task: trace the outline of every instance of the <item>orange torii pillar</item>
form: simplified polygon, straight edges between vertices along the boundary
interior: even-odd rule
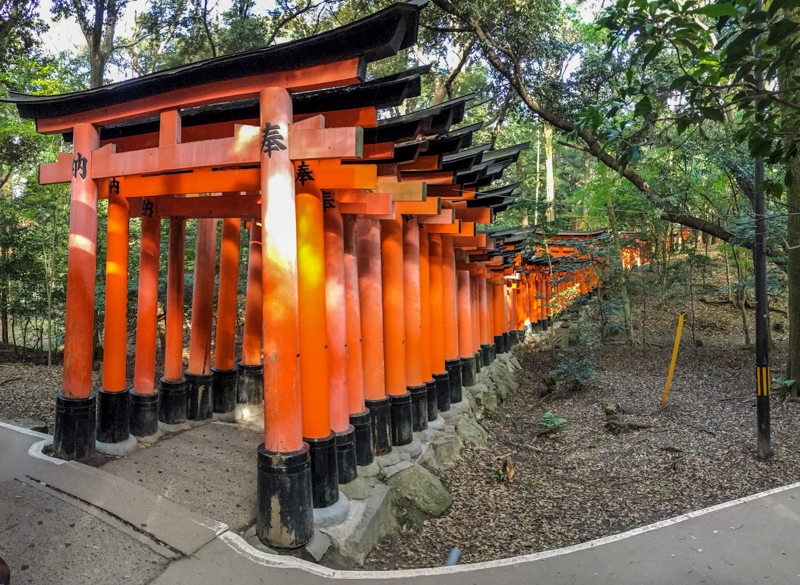
[[[491,281],[492,293],[492,331],[497,353],[506,353],[506,336],[503,335],[505,329],[504,290],[502,280],[498,281]]]
[[[459,354],[459,329],[458,322],[459,318],[457,296],[458,298],[457,276],[453,236],[441,236],[442,244],[442,267],[443,331],[445,366],[448,377],[450,391],[448,408],[440,408],[440,410],[449,410],[449,404],[455,404],[462,401],[462,384],[461,361]]]
[[[386,394],[385,366],[382,270],[381,233],[379,220],[359,219],[357,225],[358,286],[359,290],[361,316],[362,362],[363,367],[365,406],[369,412],[372,431],[373,451],[375,455],[388,454],[392,449],[391,400]]]
[[[406,385],[411,397],[411,422],[413,432],[419,432],[427,429],[427,387],[423,375],[421,307],[420,246],[419,225],[414,215],[403,216],[403,285],[405,346]]]
[[[256,405],[262,403],[264,387],[263,380],[262,345],[263,313],[263,294],[262,271],[263,260],[262,249],[262,228],[259,220],[251,219],[246,295],[245,304],[245,316],[241,362],[237,363],[237,403]]]
[[[436,411],[448,411],[450,407],[450,396],[449,375],[446,369],[445,356],[444,321],[443,271],[442,252],[442,237],[438,234],[430,234],[429,239],[430,321],[431,366],[436,387]],[[429,404],[429,421],[431,421],[430,402]]]
[[[131,393],[131,433],[137,436],[144,437],[155,435],[158,430],[157,408],[159,399],[155,391],[155,380],[158,296],[160,237],[161,221],[150,205],[149,211],[142,210],[136,337],[136,347],[133,391]],[[146,199],[142,204],[149,203]]]
[[[391,401],[391,425],[393,446],[407,445],[413,441],[411,395],[407,388],[406,354],[405,347],[405,320],[403,242],[403,231],[402,220],[381,220],[382,283],[384,331],[384,355],[386,392]]]
[[[185,218],[171,217],[169,222],[167,287],[166,320],[166,336],[164,374],[160,381],[158,416],[160,425],[171,425],[185,423],[187,416],[187,386],[183,371],[184,276],[185,266]]]
[[[542,271],[540,274],[539,286],[540,306],[539,318],[541,322],[541,330],[546,331],[549,327],[549,322],[547,316],[548,305],[547,284],[549,273]]]
[[[535,274],[532,270],[526,277],[527,286],[528,302],[529,330],[534,331],[537,329],[537,325],[536,308],[537,304],[536,299]]]
[[[424,226],[419,227],[419,262],[421,333],[421,354],[422,376],[426,386],[426,423],[436,420],[438,413],[436,391],[436,383],[433,377],[431,328],[431,314],[430,257],[430,242],[428,233]]]
[[[362,334],[357,245],[356,219],[354,215],[345,215],[343,219],[345,290],[346,329],[347,343],[347,363],[346,378],[348,390],[348,402],[349,420],[354,429],[355,437],[356,465],[366,466],[373,462],[373,445],[370,412],[365,403]]]
[[[284,88],[271,87],[260,91],[260,123],[263,140],[261,148],[261,210],[263,250],[263,312],[264,318],[263,339],[264,367],[264,443],[258,447],[257,498],[256,533],[261,541],[269,546],[296,548],[305,544],[313,537],[313,508],[309,445],[303,441],[303,426],[300,391],[298,327],[298,248],[293,166],[289,156],[287,144],[288,129],[293,120],[291,95]]]
[[[197,232],[194,273],[189,359],[186,377],[188,387],[187,418],[191,420],[201,420],[212,417],[212,390],[213,376],[211,372],[211,341],[213,320],[217,219],[202,218],[197,220]]]
[[[241,230],[241,218],[227,218],[223,220],[221,244],[214,359],[212,391],[212,410],[216,419],[231,421],[235,420],[236,390],[237,375],[235,365],[235,339],[237,314],[239,262]]]
[[[303,437],[310,447],[311,469],[314,508],[328,508],[339,500],[337,459],[336,454],[336,435],[331,428],[330,389],[328,370],[328,346],[323,211],[322,193],[313,184],[303,185],[298,180],[295,184],[296,200],[299,316],[298,320],[301,402]]]
[[[65,342],[63,366],[62,391],[57,394],[53,447],[55,457],[67,460],[80,460],[92,457],[95,453],[96,431],[96,396],[92,390],[93,333],[95,288],[97,217],[98,188],[92,178],[92,152],[99,147],[99,133],[90,123],[79,123],[74,128],[69,240],[66,308],[65,319]]]
[[[127,345],[127,315],[129,228],[129,205],[127,199],[109,187],[107,235],[105,309],[103,365],[103,383],[97,395],[97,418],[96,447],[103,452],[105,444],[123,445],[127,443],[131,434],[129,409],[130,399],[126,383]],[[137,446],[134,438],[131,447]]]
[[[475,360],[475,370],[477,374],[481,371],[483,364],[483,359],[480,338],[480,326],[479,303],[480,305],[478,290],[478,277],[470,275],[470,311],[472,319],[471,328],[472,349]]]
[[[459,335],[459,348],[461,363],[462,384],[466,387],[476,385],[476,363],[474,350],[472,305],[470,275],[467,270],[457,270],[458,329]]]
[[[493,314],[494,308],[494,287],[492,283],[489,279],[491,277],[491,273],[487,273],[487,277],[484,277],[486,289],[486,298],[485,317],[487,325],[487,336],[491,361],[495,361],[499,349],[495,343],[494,334]]]
[[[350,424],[349,392],[347,375],[348,367],[347,353],[348,349],[344,252],[344,230],[343,217],[335,201],[326,201],[323,210],[325,273],[325,295],[327,326],[328,372],[330,399],[330,418],[331,430],[336,434],[335,438],[338,478],[339,484],[346,484],[356,479],[357,473],[355,428]]]
[[[480,352],[483,362],[483,366],[488,366],[493,362],[492,347],[489,323],[489,309],[486,277],[480,276],[476,278],[477,284],[478,299],[479,329]]]

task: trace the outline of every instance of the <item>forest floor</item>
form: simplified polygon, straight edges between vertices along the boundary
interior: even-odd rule
[[[635,344],[630,348],[619,334],[601,344],[597,301],[592,301],[581,311],[582,345],[554,357],[550,350],[525,355],[523,382],[488,423],[489,448],[466,448],[457,467],[437,474],[454,497],[454,504],[442,517],[428,520],[421,530],[402,534],[380,544],[363,568],[371,570],[440,566],[453,546],[463,551],[462,563],[473,563],[533,553],[589,541],[800,480],[800,403],[785,400],[773,386],[772,405],[772,457],[763,463],[756,458],[756,397],[753,347],[745,346],[740,311],[726,301],[724,265],[718,256],[704,286],[697,273],[693,285],[695,317],[693,342],[690,290],[680,278],[680,259],[671,269],[677,281],[658,291],[658,276],[647,267],[631,272]],[[590,379],[559,392],[550,392],[542,379],[564,359],[594,363]],[[667,408],[660,409],[680,310],[688,312]],[[780,376],[787,346],[784,332],[773,331],[772,378]],[[542,415],[548,411],[567,421],[561,432],[540,436]],[[612,433],[602,403],[616,408],[615,422],[630,425],[626,432]],[[501,481],[500,466],[507,456],[517,472],[514,484]],[[773,327],[780,329],[785,316],[778,312],[772,315]],[[785,311],[785,299],[773,298],[775,308]],[[753,311],[747,310],[750,333],[754,336]],[[643,309],[647,346],[641,343]]]
[[[745,344],[740,311],[727,301],[726,278],[721,257],[712,251],[713,262],[706,274],[695,272],[693,289],[689,290],[685,256],[672,262],[665,287],[658,284],[659,276],[648,267],[630,271],[635,345],[630,347],[618,331],[601,342],[599,301],[590,301],[581,312],[582,344],[555,356],[550,350],[524,355],[522,384],[487,422],[490,440],[488,449],[465,448],[457,467],[438,474],[455,499],[452,507],[442,518],[430,519],[420,531],[406,532],[381,544],[367,560],[366,569],[392,569],[442,565],[450,548],[459,547],[467,564],[563,547],[613,534],[774,487],[800,481],[800,403],[788,401],[773,383],[772,410],[773,456],[764,463],[755,458],[756,436],[754,350]],[[0,419],[30,418],[44,421],[53,430],[55,394],[61,387],[61,365],[40,365],[42,356],[22,355],[0,345]],[[786,353],[786,298],[771,297],[774,349],[771,355],[773,380],[780,377]],[[591,376],[582,383],[550,393],[543,379],[555,366],[571,361],[590,368]],[[688,313],[667,409],[660,408],[680,310]],[[630,428],[618,435],[609,431],[602,403],[615,407]],[[543,414],[548,411],[568,421],[560,432],[539,437]],[[498,471],[504,458],[509,457],[516,470],[516,482],[499,481]],[[746,310],[750,334],[754,338],[753,310]],[[618,322],[622,317],[606,304],[606,313]],[[96,389],[101,383],[99,363],[93,374]]]

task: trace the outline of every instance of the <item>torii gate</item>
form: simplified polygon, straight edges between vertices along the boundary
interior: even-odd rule
[[[297,164],[318,165],[320,182],[337,174],[322,172],[326,160],[357,159],[363,155],[362,108],[337,119],[338,127],[325,127],[326,117],[294,117],[291,93],[360,83],[365,63],[392,55],[416,42],[418,15],[426,0],[415,0],[391,7],[345,27],[307,39],[210,60],[108,86],[62,96],[10,96],[23,117],[36,120],[38,132],[72,134],[73,152],[40,169],[42,183],[71,182],[71,204],[63,387],[56,400],[55,455],[67,459],[83,459],[94,453],[96,431],[111,444],[126,434],[127,406],[130,399],[132,428],[145,434],[154,428],[156,411],[166,424],[179,421],[184,400],[189,415],[198,418],[229,407],[236,394],[231,392],[232,346],[230,319],[235,313],[235,295],[221,278],[214,374],[210,362],[215,218],[229,216],[261,219],[263,315],[270,318],[263,328],[265,441],[259,449],[257,536],[272,546],[294,547],[306,543],[313,534],[312,506],[329,501],[337,467],[323,464],[340,447],[332,427],[314,419],[314,399],[325,394],[306,381],[306,369],[298,358],[301,346],[311,353],[321,344],[308,340],[314,305],[310,292],[313,269],[298,270],[302,264],[319,259],[322,248],[311,246],[311,259],[302,256],[304,237],[312,241],[319,233],[305,224],[324,203],[315,193],[295,195]],[[91,380],[97,212],[98,195],[109,197],[109,237],[104,388],[93,394]],[[144,218],[135,382],[132,392],[124,388],[124,281],[127,270],[127,221],[132,211]],[[158,410],[155,386],[155,317],[160,216],[170,216],[168,288],[167,361],[160,396],[166,406]],[[199,217],[189,368],[182,376],[182,296],[183,216]],[[255,98],[259,104],[257,125],[210,124],[197,131],[183,130],[180,111],[216,103]],[[135,138],[101,143],[101,130],[157,119],[156,144]],[[236,222],[224,222],[221,270],[232,271],[234,264],[227,251],[241,227]],[[249,286],[256,283],[257,220],[252,225]],[[360,189],[377,187],[345,182],[325,188]],[[227,193],[220,197],[174,197],[183,193]],[[311,481],[316,468],[319,473],[335,473],[331,481]],[[244,340],[259,336],[249,327]],[[248,301],[246,315],[258,312]],[[221,392],[211,393],[211,385],[220,385]],[[99,414],[99,428],[95,430],[95,409]],[[350,173],[367,171],[356,166]]]

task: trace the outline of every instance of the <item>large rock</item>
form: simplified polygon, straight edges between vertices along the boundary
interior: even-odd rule
[[[470,416],[464,415],[459,420],[456,426],[456,434],[464,443],[470,443],[482,448],[486,448],[488,443],[488,432],[481,426]]]
[[[429,471],[418,465],[413,466],[399,472],[389,479],[389,486],[394,496],[401,519],[405,519],[405,524],[410,524],[415,527],[421,525],[420,514],[437,517],[443,514],[452,504],[453,500],[451,495],[438,479]]]
[[[456,463],[460,458],[460,455],[463,444],[460,438],[455,435],[451,435],[433,442],[429,446],[420,463],[431,469],[440,470],[446,470],[455,467]]]

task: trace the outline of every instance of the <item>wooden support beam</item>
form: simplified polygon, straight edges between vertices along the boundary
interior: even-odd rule
[[[464,221],[485,224],[491,223],[492,220],[491,215],[491,210],[488,208],[456,208],[456,217]]]
[[[440,213],[435,215],[417,215],[417,221],[422,224],[452,224],[456,220],[454,210],[450,209],[442,209]]]
[[[250,218],[259,217],[261,212],[261,195],[248,195],[226,194],[219,196],[213,196],[182,198],[163,197],[154,200],[155,208],[154,212],[158,217],[207,218],[237,218],[241,217]],[[143,198],[129,198],[131,217],[140,217]]]
[[[363,216],[383,216],[390,215],[394,217],[396,213],[395,208],[396,203],[392,202],[388,194],[379,194],[386,196],[383,198],[377,198],[371,201],[347,203],[337,203],[341,214],[349,214]]]
[[[454,246],[457,248],[484,248],[486,245],[486,234],[479,234],[471,236],[460,235],[453,238]],[[462,227],[470,224],[463,222]]]
[[[440,155],[419,156],[415,161],[404,163],[400,163],[399,167],[401,171],[434,171],[439,169],[440,162],[441,158]]]
[[[428,190],[429,194],[432,198],[433,196],[453,199],[454,198],[461,198],[463,194],[461,185],[456,185],[450,184],[442,185],[436,184],[438,185],[429,185]]]
[[[427,201],[427,184],[424,182],[399,182],[393,177],[378,177],[378,188],[383,192],[388,192],[392,194],[392,198],[394,202],[405,201]],[[363,165],[348,165],[358,167]]]
[[[325,118],[327,128],[355,126],[359,126],[363,128],[370,127],[377,127],[377,111],[375,107],[368,107],[321,113]],[[294,116],[295,123],[317,115],[319,114],[303,114]]]
[[[420,214],[425,215],[438,215],[441,211],[441,200],[438,198],[429,198],[425,201],[418,202],[406,201],[400,201],[396,203],[398,212],[402,214],[411,214],[416,215]]]
[[[432,224],[428,226],[428,233],[438,233],[443,234],[458,235],[461,227],[461,220],[455,220],[455,223],[449,225],[443,224]]]

